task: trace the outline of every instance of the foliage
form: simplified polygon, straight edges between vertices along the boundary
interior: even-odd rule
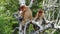
[[[0,34],[11,34],[12,32],[12,27],[13,29],[12,25],[18,22],[17,21],[14,17],[13,19],[13,13],[17,11],[18,9],[18,7],[19,5],[17,0],[0,0]]]
[[[17,25],[18,27],[18,21],[13,17],[13,13],[18,11],[19,5],[19,0],[0,0],[0,34],[12,34],[13,30]],[[44,0],[37,0],[39,1],[35,0],[33,6],[32,5],[31,9],[34,17],[38,9],[42,9],[42,1]],[[28,0],[26,0],[26,4],[28,5],[29,4]],[[32,29],[33,29],[33,28],[32,27]],[[31,29],[30,28],[30,30],[31,30]]]

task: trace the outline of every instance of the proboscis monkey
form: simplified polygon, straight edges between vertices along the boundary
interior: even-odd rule
[[[36,15],[34,19],[36,21],[37,21],[35,26],[34,24],[34,29],[36,30],[40,28],[42,30],[44,30],[42,25],[43,25],[47,28],[52,27],[53,28],[54,28],[54,24],[53,23],[49,23],[51,22],[49,21],[50,22],[46,21],[45,15],[43,10],[39,10]],[[48,23],[47,24],[47,22],[48,22]],[[49,27],[47,27],[47,26],[48,26]]]
[[[45,17],[44,12],[41,8],[40,11],[39,9],[34,19],[35,22],[36,20],[36,25],[34,25],[34,29],[36,30],[40,28],[39,26],[42,26],[40,25],[45,24]]]
[[[41,25],[44,19],[45,22],[45,18],[44,11],[41,9],[40,11],[39,9],[34,19],[36,21],[40,21],[40,23]]]
[[[22,21],[21,25],[24,26],[25,24],[28,20],[32,20],[33,16],[32,18],[32,12],[30,8],[28,6],[24,5],[20,7],[19,12],[19,17],[23,16],[21,17],[23,18]]]

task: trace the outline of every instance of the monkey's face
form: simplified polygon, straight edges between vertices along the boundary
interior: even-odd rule
[[[44,11],[40,10],[39,9],[38,16],[40,16],[44,13],[42,12]]]
[[[19,13],[21,13],[19,14],[23,16],[23,14],[26,10],[26,7],[25,6],[21,6],[20,9]]]
[[[24,11],[22,12],[26,11],[26,6],[21,6],[20,9],[20,11]]]

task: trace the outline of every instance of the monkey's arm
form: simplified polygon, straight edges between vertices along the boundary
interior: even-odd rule
[[[38,18],[38,13],[37,13],[34,19],[36,21]]]
[[[42,15],[43,23],[44,24],[46,24],[46,19],[44,14]]]

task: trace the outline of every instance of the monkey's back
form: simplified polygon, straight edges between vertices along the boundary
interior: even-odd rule
[[[26,19],[30,20],[34,17],[32,17],[32,13],[31,9],[27,6],[26,5],[27,9],[26,12],[24,14],[24,19]]]

